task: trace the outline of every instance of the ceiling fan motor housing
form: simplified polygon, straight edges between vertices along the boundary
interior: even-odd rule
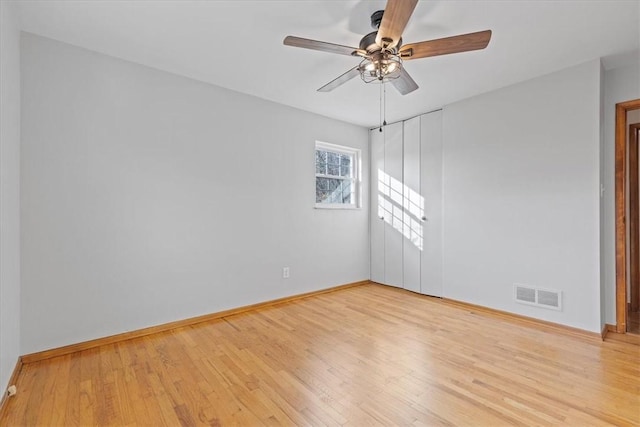
[[[376,41],[377,31],[374,31],[364,36],[361,40],[359,44],[359,49],[365,51],[370,54],[383,48],[381,46],[377,45]],[[389,50],[397,53],[402,44],[402,37],[398,43],[395,47]]]
[[[374,31],[364,36],[361,40],[359,44],[359,48],[369,53],[379,48],[375,42],[377,31]]]
[[[380,50],[381,48],[385,48],[385,46],[380,46],[374,42],[375,40],[384,14],[384,10],[379,10],[374,12],[371,16],[371,27],[377,30],[364,36],[360,42],[359,48],[369,53],[371,53]],[[390,49],[396,53],[399,49],[402,43],[402,39],[400,39],[394,49]],[[388,39],[382,39],[386,41]],[[390,38],[388,41],[391,42]]]

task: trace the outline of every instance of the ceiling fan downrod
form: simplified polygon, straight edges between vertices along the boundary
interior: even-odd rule
[[[371,27],[376,30],[378,30],[383,17],[384,11],[385,10],[378,10],[373,13],[370,18],[371,20]]]

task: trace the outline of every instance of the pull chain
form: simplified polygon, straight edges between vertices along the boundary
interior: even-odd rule
[[[379,132],[382,132],[382,128],[387,125],[386,118],[386,87],[385,83],[381,83],[380,86],[380,123]]]
[[[386,118],[386,83],[383,83],[383,126],[385,126],[387,125]]]
[[[379,124],[380,122],[379,132],[382,133],[383,112],[383,91],[382,84],[380,85],[379,96],[379,102],[380,100],[379,106],[380,104],[379,110],[380,108],[379,115]]]

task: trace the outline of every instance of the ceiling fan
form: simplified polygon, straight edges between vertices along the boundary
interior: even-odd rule
[[[491,30],[402,45],[402,33],[419,0],[388,0],[385,10],[376,11],[371,16],[371,25],[376,30],[362,37],[358,48],[292,36],[288,36],[283,40],[284,45],[364,58],[360,64],[318,89],[321,92],[328,92],[359,75],[366,83],[377,82],[381,83],[390,82],[403,96],[419,88],[403,66],[403,61],[435,56],[484,49],[491,39]]]

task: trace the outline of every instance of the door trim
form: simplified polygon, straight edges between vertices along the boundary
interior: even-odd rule
[[[616,333],[626,333],[627,321],[627,312],[626,265],[627,261],[626,254],[627,240],[626,236],[625,213],[627,201],[626,192],[626,159],[627,153],[626,144],[627,112],[631,110],[640,109],[640,99],[616,104],[615,153],[615,220],[616,282]]]
[[[638,288],[640,281],[640,266],[638,261],[640,252],[640,236],[639,232],[640,227],[639,200],[639,170],[638,143],[640,127],[640,123],[628,125],[629,134],[629,212],[630,262],[630,311],[635,312],[639,309]]]

